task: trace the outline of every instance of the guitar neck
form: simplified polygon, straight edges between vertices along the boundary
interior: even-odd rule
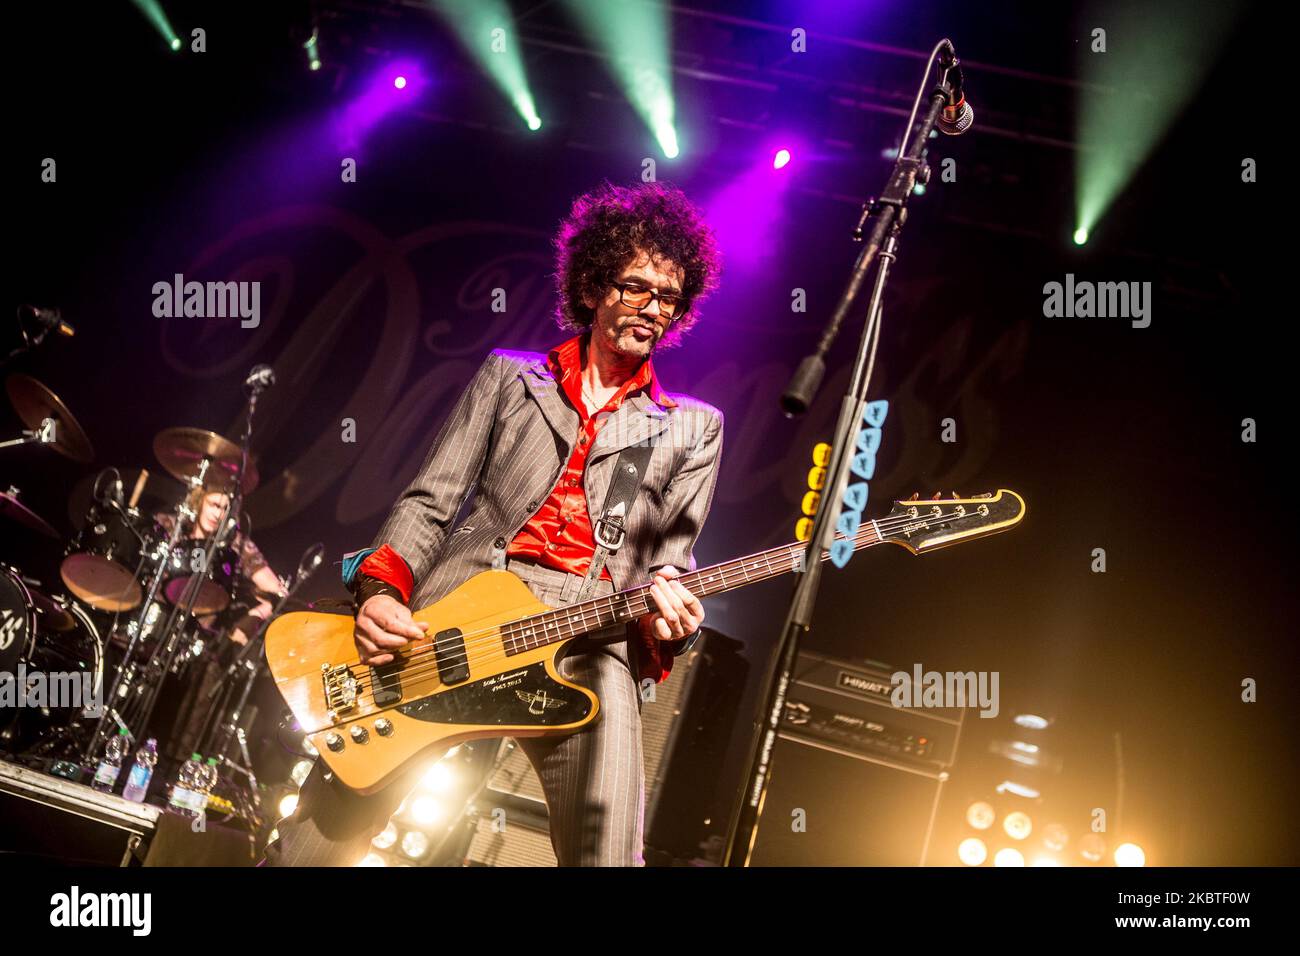
[[[634,620],[658,608],[650,594],[649,585],[642,585],[624,591],[535,615],[502,625],[501,630],[507,654],[512,655]],[[797,563],[803,560],[807,545],[796,541],[680,575],[676,580],[698,597],[706,597],[793,572]],[[854,536],[854,551],[881,543],[882,539],[874,521],[865,521]],[[831,553],[823,549],[819,560],[826,561]]]

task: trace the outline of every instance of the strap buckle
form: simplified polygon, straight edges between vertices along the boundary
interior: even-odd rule
[[[618,551],[622,544],[625,536],[622,516],[614,515],[609,517],[600,517],[593,528],[595,540],[612,553]],[[612,528],[618,537],[612,537],[606,528]]]

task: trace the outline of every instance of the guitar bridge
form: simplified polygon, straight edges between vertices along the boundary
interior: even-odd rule
[[[356,677],[347,665],[339,665],[332,667],[327,664],[321,664],[324,695],[330,718],[334,721],[338,714],[355,710],[357,706],[358,684]]]

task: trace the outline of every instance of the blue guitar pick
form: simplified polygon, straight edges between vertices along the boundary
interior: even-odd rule
[[[856,443],[858,448],[862,451],[869,452],[874,454],[878,449],[881,441],[881,430],[878,428],[863,428],[858,434]]]
[[[850,509],[860,512],[865,511],[868,495],[868,485],[864,482],[856,482],[846,486],[843,496],[843,503]]]
[[[874,477],[874,471],[876,463],[875,453],[863,451],[855,454],[851,461],[851,471],[856,475],[864,479],[868,480]]]
[[[888,400],[879,400],[867,403],[864,409],[864,421],[869,425],[877,428],[882,426],[888,411]]]
[[[853,552],[853,542],[842,539],[838,539],[832,543],[830,551],[830,557],[833,563],[839,568],[844,568],[852,556]]]
[[[839,516],[836,527],[839,532],[849,538],[853,538],[861,523],[861,513],[855,510],[845,509]]]

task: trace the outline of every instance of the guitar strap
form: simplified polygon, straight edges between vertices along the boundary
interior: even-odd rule
[[[654,446],[652,441],[624,448],[616,463],[601,516],[593,525],[596,547],[592,562],[575,603],[586,600],[594,589],[609,556],[621,549],[625,535],[625,522],[640,489],[641,477],[646,471]]]

